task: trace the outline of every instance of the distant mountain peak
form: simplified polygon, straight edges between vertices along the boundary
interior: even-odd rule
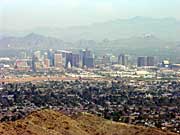
[[[106,38],[113,40],[121,38],[128,38],[134,36],[140,36],[144,33],[152,33],[158,37],[163,40],[170,41],[178,41],[179,39],[180,31],[179,26],[180,28],[180,21],[175,18],[171,17],[164,17],[158,18],[154,17],[136,16],[135,17],[123,19],[122,18],[118,19],[115,19],[104,22],[98,22],[90,24],[91,25],[74,26],[63,28],[47,27],[43,27],[35,29],[33,29],[30,31],[26,31],[26,33],[34,31],[36,33],[31,33],[25,36],[25,38],[31,38],[33,39],[35,37],[42,38],[42,35],[59,38],[65,41],[69,41],[72,42],[77,41],[81,39],[91,39],[95,40],[100,41]]]
[[[24,37],[25,38],[35,38],[40,37],[41,38],[45,36],[38,34],[37,34],[33,32],[29,34]]]

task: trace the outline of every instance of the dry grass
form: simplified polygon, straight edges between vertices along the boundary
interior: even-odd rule
[[[84,113],[72,118],[55,111],[49,110],[43,110],[41,111],[33,112],[32,114],[28,116],[24,119],[19,120],[15,122],[1,123],[0,126],[0,135],[177,135],[173,133],[171,133],[163,132],[156,129],[147,128],[136,126],[119,123],[114,122],[103,119],[90,114]]]

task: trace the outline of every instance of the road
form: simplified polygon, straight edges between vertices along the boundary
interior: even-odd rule
[[[60,81],[64,80],[65,81],[70,81],[79,80],[80,78],[78,77],[66,77],[64,76],[60,77],[54,76],[46,77],[48,76],[43,76],[39,77],[41,76],[37,76],[35,77],[18,77],[6,78],[2,78],[0,79],[0,83],[16,83],[31,82],[46,81]],[[90,77],[88,78],[82,78],[80,79],[82,80],[97,81],[110,81],[109,79],[101,78],[94,78]]]

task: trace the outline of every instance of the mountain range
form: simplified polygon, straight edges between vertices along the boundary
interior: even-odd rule
[[[179,42],[166,41],[158,38],[153,35],[136,36],[127,38],[121,38],[114,40],[105,39],[101,41],[83,39],[72,42],[67,42],[62,40],[58,38],[46,36],[35,33],[31,33],[27,35],[21,37],[11,36],[7,36],[0,38],[0,49],[14,48],[17,49],[30,49],[34,48],[38,49],[56,48],[60,49],[65,48],[82,48],[103,49],[113,48],[116,49],[128,48],[135,49],[144,48],[148,49],[149,48],[153,49],[156,48],[156,49],[161,48],[161,49],[166,48],[172,48],[177,47],[179,46]]]
[[[122,123],[114,122],[107,120],[104,119],[91,114],[86,113],[82,113],[71,116],[63,115],[65,114],[55,111],[46,109],[44,110],[36,111],[24,118],[13,122],[0,123],[0,134],[3,135],[177,135],[174,133],[172,133],[168,131],[162,131],[155,128],[149,128],[138,126],[130,125]]]
[[[78,50],[82,48],[90,48],[98,53],[113,53],[117,54],[122,53],[126,53],[142,55],[148,55],[168,57],[176,58],[180,57],[178,52],[180,49],[180,42],[179,38],[180,32],[180,22],[173,18],[162,18],[158,19],[145,17],[135,17],[128,19],[119,19],[111,21],[100,23],[95,23],[91,25],[85,26],[75,26],[67,28],[38,28],[31,30],[20,32],[9,32],[4,34],[2,30],[0,33],[0,51],[3,49],[48,49],[52,48],[57,49],[74,49]]]
[[[37,33],[51,36],[55,36],[63,40],[68,41],[76,41],[82,39],[95,40],[99,40],[99,41],[107,38],[108,39],[113,40],[121,38],[127,38],[137,36],[147,35],[151,34],[163,40],[168,41],[174,41],[179,40],[180,30],[180,21],[177,20],[173,18],[155,18],[143,17],[137,16],[137,17],[126,19],[119,19],[105,22],[95,23],[85,26],[74,26],[66,28],[37,28],[32,30],[32,31]]]
[[[59,39],[52,37],[44,36],[39,34],[31,33],[27,35],[22,37],[10,36],[6,36],[1,38],[0,41],[0,49],[5,49],[9,48],[14,49],[30,49],[34,48],[38,49],[38,48],[40,49],[52,47],[53,48],[58,48],[56,47],[60,48],[65,46],[63,45],[67,44],[63,41]]]
[[[30,33],[34,32],[40,34],[59,38],[65,41],[75,41],[83,39],[90,40],[96,40],[100,41],[104,39],[114,40],[123,38],[127,38],[136,36],[149,35],[153,35],[163,40],[168,41],[177,41],[179,40],[180,30],[180,21],[175,19],[176,18],[154,18],[137,16],[132,18],[126,19],[118,19],[110,21],[94,23],[90,25],[78,26],[73,26],[64,28],[58,27],[40,27],[28,30],[20,31],[5,30],[1,30],[0,35],[4,35],[2,34],[9,35],[19,35],[24,36]]]

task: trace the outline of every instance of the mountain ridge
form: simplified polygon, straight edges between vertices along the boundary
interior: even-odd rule
[[[82,26],[74,26],[66,28],[57,28],[57,32],[56,30],[52,30],[52,32],[49,28],[46,32],[46,28],[39,30],[34,29],[37,33],[51,35],[59,37],[64,40],[67,40],[74,41],[78,39],[99,40],[97,41],[107,38],[111,40],[117,39],[122,37],[125,38],[132,37],[137,35],[140,36],[146,34],[152,34],[159,37],[160,38],[167,41],[172,40],[174,41],[179,39],[178,34],[180,34],[180,28],[179,30],[180,25],[180,21],[176,20],[176,19],[171,17],[167,18],[158,18],[142,17],[138,16],[133,18],[125,19],[118,19],[110,21],[94,23],[90,24],[92,25]]]
[[[37,33],[30,33],[22,37],[16,36],[6,36],[1,38],[0,41],[0,50],[2,55],[1,56],[8,54],[11,56],[12,54],[13,53],[9,54],[9,50],[14,50],[10,52],[12,52],[20,50],[34,50],[55,49],[55,50],[62,49],[70,50],[78,52],[80,49],[85,48],[90,48],[90,49],[94,50],[94,52],[98,54],[113,53],[118,55],[121,52],[130,54],[135,55],[140,54],[138,55],[143,55],[164,56],[168,56],[179,57],[179,53],[173,50],[177,50],[179,46],[178,46],[180,42],[165,41],[156,36],[152,34],[146,34],[139,36],[138,35],[126,38],[118,38],[114,40],[108,39],[104,39],[100,41],[83,39],[75,41],[76,42],[68,42],[58,38],[49,36],[45,36],[41,34]]]
[[[175,41],[179,40],[180,28],[179,30],[180,25],[180,21],[172,17],[159,18],[145,17],[141,16],[137,16],[135,17],[123,19],[116,19],[108,21],[92,23],[93,24],[87,25],[71,26],[63,28],[59,27],[39,27],[19,32],[15,32],[8,30],[8,34],[9,32],[11,36],[12,34],[13,33],[18,33],[18,35],[23,35],[24,33],[24,36],[29,33],[35,32],[36,33],[59,38],[65,41],[76,41],[82,39],[92,40],[96,40],[99,41],[107,38],[111,40],[113,40],[121,38],[127,38],[135,36],[140,36],[146,34],[152,34],[159,37],[161,39],[167,41]],[[6,33],[7,36],[7,32],[3,32]]]
[[[177,134],[166,131],[162,131],[154,128],[149,128],[138,126],[131,125],[120,123],[114,122],[92,115],[93,114],[81,113],[72,117],[68,116],[56,111],[45,109],[44,110],[36,111],[24,118],[16,121],[14,122],[0,123],[0,134],[3,135],[57,135],[177,135]]]
[[[104,39],[101,41],[92,40],[82,39],[78,40],[75,42],[66,42],[58,38],[49,36],[45,36],[41,34],[35,33],[30,33],[26,35],[21,37],[9,36],[7,36],[0,38],[0,47],[3,48],[14,48],[18,49],[22,48],[27,49],[31,48],[38,47],[42,49],[49,48],[49,47],[53,48],[70,47],[67,45],[72,45],[73,43],[75,47],[78,47],[78,43],[81,47],[89,47],[87,46],[86,46],[86,42],[90,42],[93,44],[105,44],[107,43],[112,44],[116,44],[120,46],[118,47],[127,46],[125,45],[129,46],[129,44],[133,44],[136,45],[136,48],[141,47],[148,47],[148,44],[146,43],[150,42],[149,47],[155,46],[158,47],[162,47],[166,45],[167,44],[172,45],[176,42],[171,42],[165,41],[151,34],[147,34],[139,36],[134,36],[126,38],[119,38],[114,40]],[[81,44],[84,44],[84,46],[81,46]],[[140,45],[139,43],[140,41]],[[66,47],[65,45],[66,43]]]

